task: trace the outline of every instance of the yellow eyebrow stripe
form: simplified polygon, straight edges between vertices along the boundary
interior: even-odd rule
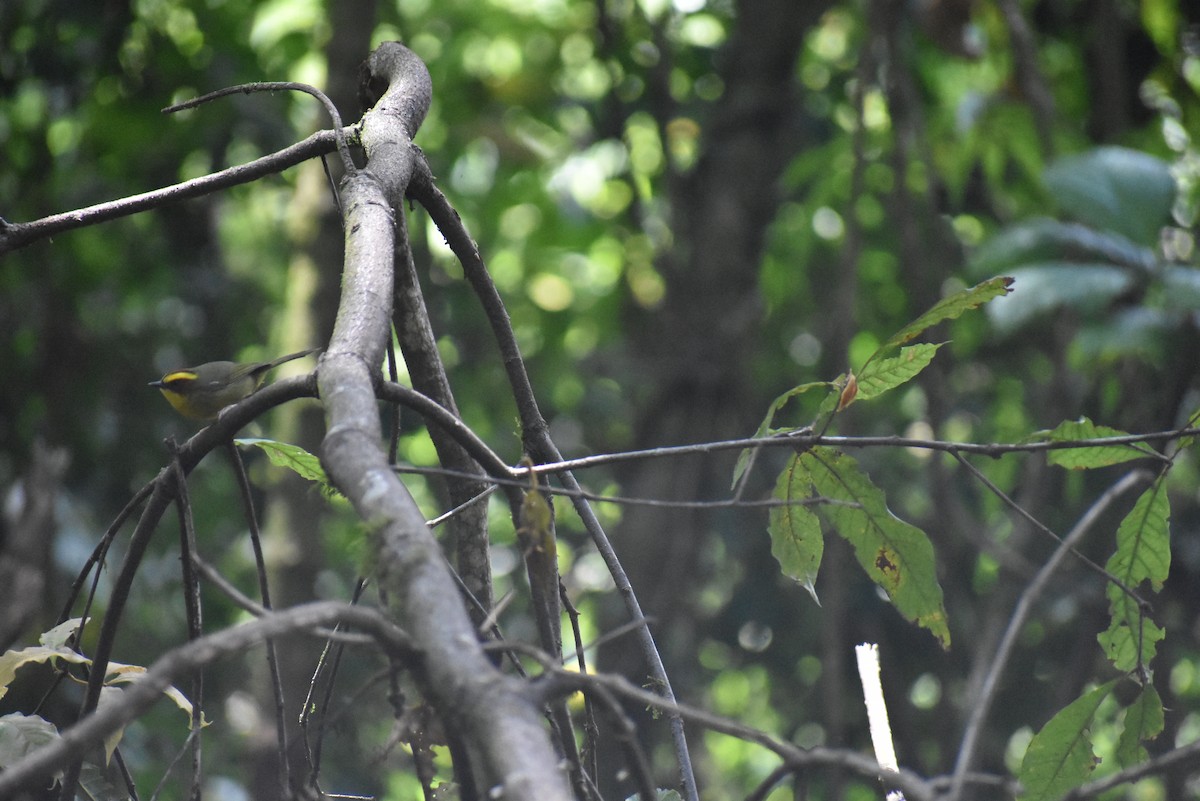
[[[162,383],[170,383],[177,380],[195,380],[197,377],[196,373],[186,370],[169,373],[161,379]]]

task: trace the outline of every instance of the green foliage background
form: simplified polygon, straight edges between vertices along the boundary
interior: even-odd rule
[[[787,14],[791,4],[572,0],[361,3],[346,13],[316,0],[248,4],[143,0],[122,6],[16,0],[0,6],[0,217],[20,222],[170,184],[271,152],[329,123],[308,96],[242,95],[169,117],[160,108],[221,86],[257,80],[346,81],[367,48],[331,62],[354,14],[372,43],[399,37],[428,63],[435,104],[417,139],[474,236],[504,296],[560,448],[571,456],[754,430],[772,399],[791,387],[858,369],[885,339],[948,292],[1011,269],[1042,267],[1046,311],[1006,320],[973,313],[937,331],[944,346],[920,381],[838,417],[838,432],[1009,442],[1082,416],[1129,432],[1170,429],[1195,410],[1200,344],[1194,234],[1198,195],[1196,10],[1165,0],[1130,4],[1050,0],[1020,5],[1053,110],[1040,107],[1019,74],[1025,65],[1002,2],[972,6],[978,57],[964,59],[958,29],[929,8],[884,2],[798,4],[811,23],[789,68],[796,106],[778,110],[795,145],[760,219],[761,247],[730,266],[754,288],[688,339],[646,343],[688,313],[690,248],[685,221],[714,190],[690,179],[729,154],[709,148],[726,95],[738,28],[747,14]],[[219,358],[264,358],[295,342],[319,345],[328,330],[319,313],[299,321],[288,309],[311,232],[321,179],[299,167],[254,185],[42,241],[0,260],[0,486],[23,475],[35,439],[66,447],[72,455],[56,557],[65,583],[116,510],[163,463],[162,437],[190,432],[145,384],[169,368]],[[862,640],[880,641],[903,763],[930,774],[949,770],[978,675],[982,646],[1007,616],[1014,594],[1050,549],[948,458],[888,448],[855,454],[899,516],[928,532],[936,551],[954,651],[902,621],[832,541],[815,588],[824,607],[778,573],[760,511],[704,514],[685,547],[688,580],[660,610],[659,636],[683,697],[800,743],[867,746],[847,647]],[[1015,771],[1032,732],[1086,688],[1112,677],[1095,636],[1105,628],[1109,603],[1100,581],[1073,565],[1030,623],[984,740],[980,768]],[[514,464],[519,457],[515,420],[486,324],[440,237],[419,211],[410,222],[427,296],[464,419]],[[1169,716],[1152,750],[1200,738],[1196,465],[1185,454],[1171,473],[1173,560],[1155,615],[1168,634],[1152,667]],[[1051,529],[1064,533],[1119,472],[1069,472],[1033,455],[978,463],[977,467]],[[1178,190],[1168,218],[1154,218],[1155,201],[1116,188],[1118,216],[1090,215],[1077,199],[1097,197],[1095,165],[1063,160],[1111,144],[1153,155]],[[701,768],[709,798],[743,796],[773,768],[756,748],[712,734],[703,738]],[[563,574],[596,635],[611,610],[593,555],[570,516],[561,515]],[[691,370],[728,395],[719,426],[659,427],[688,394],[662,388],[675,370]],[[222,470],[198,473],[198,527],[217,543],[238,543],[240,526],[219,505],[234,487]],[[357,569],[354,526],[335,522],[318,592],[342,598]],[[144,662],[183,631],[179,609],[146,606],[125,662]],[[329,774],[354,789],[414,798],[407,762],[393,757],[375,778],[336,763]],[[523,588],[511,528],[497,516],[497,592]],[[586,475],[592,489],[658,496],[660,487],[615,468]],[[435,456],[417,421],[404,418],[400,448],[407,462],[428,466]],[[727,487],[733,459],[696,469],[695,491],[716,497]],[[870,787],[821,776],[812,797],[861,797]],[[766,455],[747,488],[766,497],[784,461]],[[1099,235],[1104,272],[1054,272],[1045,262],[1073,268]],[[1117,516],[1084,547],[1101,564],[1114,550]],[[380,746],[387,718],[369,719],[346,742]],[[163,537],[159,588],[174,588],[172,544]],[[431,517],[440,512],[438,486],[413,478]],[[797,402],[775,425],[805,425],[816,410]],[[1164,781],[1138,798],[1198,797]],[[1099,18],[1111,24],[1118,47],[1096,46]],[[222,568],[248,574],[245,553],[231,548]],[[506,627],[516,637],[529,630],[517,604]],[[140,747],[149,771],[163,752],[148,739]],[[621,506],[600,506],[608,525],[630,516]],[[227,754],[231,782],[247,781],[235,754]],[[336,287],[336,258],[313,266]],[[729,328],[735,349],[708,349]],[[1094,727],[1117,714],[1099,701]],[[1163,246],[1153,233],[1168,223],[1175,230]]]

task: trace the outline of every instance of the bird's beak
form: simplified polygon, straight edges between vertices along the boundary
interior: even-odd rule
[[[161,389],[164,385],[161,380],[157,380],[148,383],[148,387],[149,386]]]

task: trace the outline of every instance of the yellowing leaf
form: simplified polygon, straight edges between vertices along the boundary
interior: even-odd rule
[[[53,648],[42,646],[33,646],[23,649],[6,651],[0,658],[0,699],[5,696],[14,678],[17,670],[25,665],[49,662],[59,659],[78,664],[89,664],[91,660],[65,647]]]
[[[133,683],[144,677],[147,671],[145,667],[133,665],[118,664],[114,665],[110,664],[107,685],[115,685],[125,683]],[[192,719],[194,708],[192,703],[185,694],[172,685],[163,690],[163,694],[169,699],[181,710],[187,714],[189,721]],[[211,724],[201,712],[200,726],[205,727]]]
[[[42,645],[52,648],[65,647],[75,634],[83,618],[71,618],[45,632],[39,637],[39,641]]]

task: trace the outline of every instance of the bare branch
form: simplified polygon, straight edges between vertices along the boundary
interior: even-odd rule
[[[228,87],[162,109],[162,113],[171,113],[196,107],[212,100],[238,93],[249,94],[255,92],[296,91],[306,93],[316,98],[323,105],[333,124],[338,152],[342,159],[345,172],[349,175],[357,170],[350,156],[340,114],[336,106],[326,94],[315,87],[304,83],[287,81],[288,82],[258,82]]]
[[[70,230],[131,215],[170,203],[201,196],[234,186],[251,182],[336,149],[338,136],[354,135],[353,128],[342,131],[320,131],[295,144],[251,162],[160,189],[94,205],[25,223],[14,223],[0,220],[0,256],[34,242]]]

